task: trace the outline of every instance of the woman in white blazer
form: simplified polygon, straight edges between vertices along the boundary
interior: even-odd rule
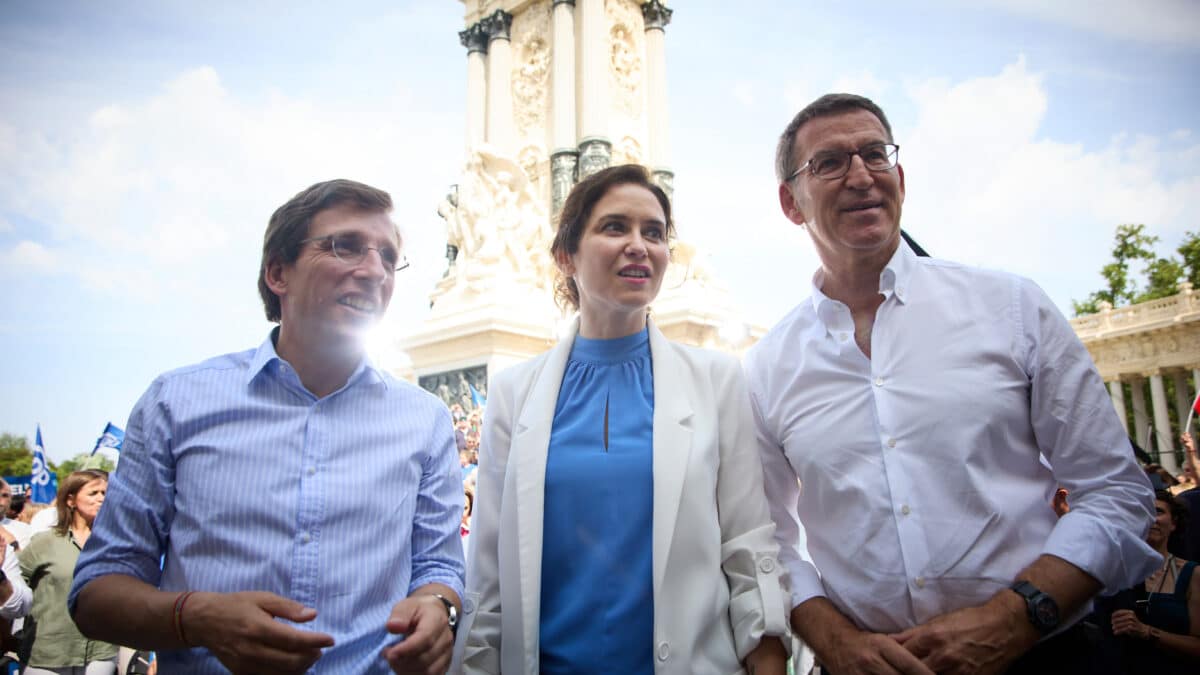
[[[535,674],[541,673],[785,673],[788,625],[773,525],[766,505],[750,407],[739,364],[732,356],[667,342],[647,315],[669,265],[670,203],[641,166],[627,165],[601,170],[577,184],[565,202],[552,251],[562,276],[558,296],[580,311],[568,335],[549,352],[494,376],[485,415],[458,659],[465,673]]]

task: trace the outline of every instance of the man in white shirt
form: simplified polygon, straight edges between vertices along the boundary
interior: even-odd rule
[[[29,525],[8,517],[7,514],[13,498],[12,487],[0,477],[0,526],[7,532],[0,532],[0,537],[5,543],[14,544],[17,549],[21,549],[28,545],[32,536],[32,532]]]
[[[1076,672],[1087,666],[1081,631],[1072,627],[1100,590],[1115,591],[1144,579],[1162,560],[1142,541],[1153,518],[1152,495],[1089,355],[1045,294],[1027,279],[916,256],[900,235],[904,174],[885,114],[868,98],[834,93],[816,100],[796,116],[780,139],[776,164],[781,208],[789,220],[807,229],[823,265],[813,278],[812,297],[795,308],[747,356],[746,363],[771,507],[792,581],[792,625],[831,673],[917,673]],[[1058,519],[1049,504],[1058,485],[1071,491],[1071,512]],[[811,564],[798,555],[803,522]]]

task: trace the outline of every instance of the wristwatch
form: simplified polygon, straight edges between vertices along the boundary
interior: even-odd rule
[[[456,606],[449,600],[445,597],[439,594],[432,594],[444,604],[448,613],[448,627],[450,628],[452,635],[456,636],[458,624],[458,614]]]
[[[1049,595],[1041,591],[1028,581],[1018,581],[1009,588],[1023,597],[1026,604],[1027,616],[1034,627],[1043,635],[1048,634],[1058,627],[1060,617],[1057,602]]]

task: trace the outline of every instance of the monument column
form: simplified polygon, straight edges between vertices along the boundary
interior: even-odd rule
[[[515,136],[511,90],[511,54],[510,31],[513,16],[502,10],[498,10],[480,22],[488,38],[487,79],[487,118],[486,141],[505,154],[512,154]]]
[[[1128,435],[1128,423],[1124,395],[1124,389],[1121,381],[1119,379],[1108,382],[1108,384],[1113,405],[1122,425]]]
[[[1134,415],[1134,424],[1131,436],[1140,447],[1148,442],[1146,435],[1148,424],[1145,402],[1145,380],[1140,377],[1136,377],[1131,380],[1130,386],[1131,390],[1131,404]],[[1150,448],[1142,448],[1148,451]]]
[[[466,136],[468,152],[485,140],[487,104],[486,75],[486,60],[488,37],[482,27],[480,21],[458,34],[461,42],[468,51],[466,119],[467,125]]]
[[[553,0],[553,42],[551,82],[553,109],[551,136],[553,149],[551,156],[552,214],[558,214],[573,185],[578,157],[576,128],[575,35],[575,0]]]
[[[655,182],[671,197],[673,193],[673,173],[670,169],[666,76],[665,41],[665,27],[670,21],[673,10],[666,7],[658,0],[651,0],[641,5],[645,28],[649,149],[649,164]]]
[[[610,75],[608,71],[609,55],[606,49],[606,20],[603,0],[577,0],[580,34],[580,67],[579,130],[580,138],[577,177],[582,178],[610,165],[612,144],[608,137],[608,83]]]
[[[1173,474],[1179,470],[1174,455],[1174,447],[1162,375],[1156,372],[1150,376],[1151,395],[1155,426],[1155,446],[1159,453],[1158,461],[1165,469]]]

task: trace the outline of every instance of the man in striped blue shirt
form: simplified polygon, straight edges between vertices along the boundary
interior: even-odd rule
[[[159,376],[136,405],[128,423],[121,461],[77,568],[68,603],[81,630],[93,638],[159,652],[161,672],[443,673],[448,667],[465,571],[458,531],[464,500],[449,410],[433,396],[376,368],[366,357],[360,338],[386,311],[402,261],[399,231],[389,217],[392,202],[387,193],[353,181],[334,180],[309,187],[274,212],[265,234],[259,286],[269,320],[280,323],[257,349],[222,356]]]

